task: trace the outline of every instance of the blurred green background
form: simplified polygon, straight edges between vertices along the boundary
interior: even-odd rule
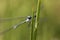
[[[39,21],[40,19],[39,24],[40,22],[38,29],[37,36],[37,40],[60,40],[60,0],[41,0],[41,8],[40,13],[40,17]],[[32,6],[33,4],[35,9],[34,12],[36,10],[37,4],[37,0],[34,0],[34,3],[33,0],[0,0],[0,18],[13,18],[21,16],[23,17],[24,16],[32,15]],[[0,35],[0,40],[30,40],[31,26],[30,28],[28,24],[30,23],[26,23],[24,24],[23,24],[18,28],[16,30],[12,30],[2,35]],[[20,18],[20,19],[8,21],[3,21],[3,24],[1,20],[0,22],[0,32],[4,31],[4,30],[9,28],[15,24],[16,24],[22,21],[23,20],[25,20],[25,18]]]
[[[21,17],[25,17],[25,18],[21,18],[16,20],[7,21],[3,21],[3,24],[0,20],[0,32],[4,31],[4,30],[9,28],[14,25],[24,20],[25,20],[26,17],[27,16],[32,14],[32,0],[0,0],[0,18],[13,18],[21,16]],[[16,30],[12,30],[4,34],[0,35],[0,40],[30,40],[30,26],[29,28],[28,23],[24,23],[26,24],[23,24],[18,28]]]

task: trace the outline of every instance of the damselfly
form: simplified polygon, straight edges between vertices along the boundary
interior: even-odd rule
[[[18,28],[20,25],[31,21],[32,17],[33,16],[27,16],[25,20],[16,24],[8,29],[4,30],[5,31],[0,32],[0,35],[10,31],[10,30]],[[8,20],[8,21],[16,19],[22,18],[22,17],[19,17],[15,18],[1,18],[0,20],[1,20],[4,21],[2,20],[6,21]],[[35,15],[34,17],[36,17]],[[23,17],[23,18],[24,18],[25,17]]]

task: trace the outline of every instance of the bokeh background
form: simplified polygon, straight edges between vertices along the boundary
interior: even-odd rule
[[[41,0],[41,4],[40,13],[40,17],[39,21],[40,19],[39,23],[40,23],[38,28],[36,29],[38,29],[37,36],[37,40],[60,40],[60,0]],[[34,11],[36,11],[37,5],[37,0],[0,0],[0,18],[13,18],[21,16],[21,17],[25,17],[29,15],[32,15],[32,5],[34,9]],[[30,36],[31,30],[31,25],[28,23],[24,23],[26,24],[23,24],[16,29],[14,30],[12,30],[8,32],[1,35],[0,36],[0,40],[30,40],[30,38],[31,34]],[[23,20],[25,20],[25,18],[18,18],[20,19],[13,20],[7,21],[9,20],[5,21],[0,20],[0,32],[4,31],[4,30],[9,28],[14,25],[22,21]],[[30,27],[29,28],[29,26],[30,26]]]
[[[16,24],[25,20],[26,16],[33,14],[32,13],[32,0],[0,0],[0,18],[10,18],[23,17],[15,20],[7,21],[9,20],[5,21],[1,21],[0,19],[0,32],[1,32],[7,29]],[[1,35],[0,36],[0,40],[30,40],[30,26],[29,28],[28,23],[24,23],[26,24],[23,24],[18,28],[16,30],[12,30],[8,32]]]

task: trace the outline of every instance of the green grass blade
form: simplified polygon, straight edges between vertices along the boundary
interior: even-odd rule
[[[37,28],[39,24],[38,21],[39,23],[39,19],[40,9],[40,5],[41,1],[39,0],[38,0],[37,5],[37,9],[36,16],[36,20],[34,20],[35,13],[34,12],[34,7],[32,11],[33,12],[32,15],[32,23],[31,34],[31,40],[36,40],[37,34]]]
[[[38,0],[37,7],[36,18],[35,24],[34,33],[34,40],[36,40],[37,34],[37,28],[39,25],[39,18],[40,14],[39,16],[40,12],[40,6],[41,2],[42,1]]]

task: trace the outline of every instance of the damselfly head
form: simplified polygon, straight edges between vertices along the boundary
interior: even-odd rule
[[[29,16],[26,18],[30,20],[30,19],[33,17]]]

